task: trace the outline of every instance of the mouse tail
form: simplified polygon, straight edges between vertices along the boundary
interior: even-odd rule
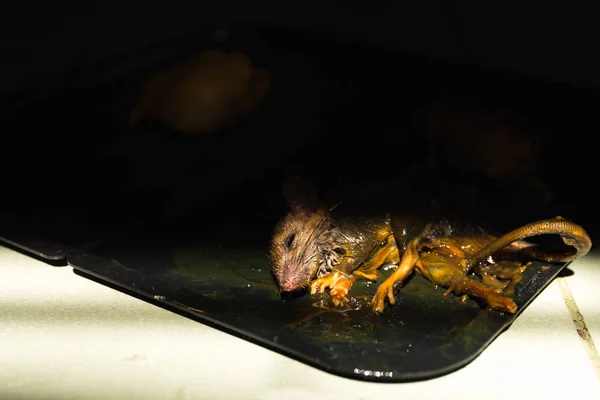
[[[510,246],[512,251],[523,251],[532,258],[548,262],[568,262],[582,257],[588,253],[591,248],[592,243],[591,239],[585,230],[579,225],[558,216],[554,218],[533,222],[522,226],[506,234],[499,237],[490,243],[474,255],[467,259],[467,266],[470,268],[478,263],[483,261],[496,252]],[[524,239],[545,234],[558,234],[566,245],[570,246],[574,249],[558,252],[552,252],[540,250],[538,245],[524,241]]]

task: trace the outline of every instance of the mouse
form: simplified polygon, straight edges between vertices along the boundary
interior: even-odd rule
[[[275,225],[269,244],[269,260],[273,277],[280,293],[308,292],[312,295],[328,291],[334,306],[342,306],[348,303],[350,290],[357,280],[364,279],[375,282],[380,278],[382,267],[387,266],[394,269],[393,273],[379,285],[371,303],[373,311],[379,313],[384,311],[386,302],[395,304],[394,289],[415,271],[433,283],[447,289],[445,296],[451,293],[482,302],[490,308],[515,314],[518,308],[509,294],[533,260],[549,262],[568,262],[585,256],[591,248],[591,238],[581,226],[560,216],[531,222],[502,235],[493,235],[475,224],[462,221],[451,221],[438,211],[433,212],[431,203],[424,201],[428,196],[410,196],[415,192],[397,182],[374,185],[343,191],[333,190],[341,200],[320,200],[315,185],[306,177],[294,176],[283,182],[282,191],[288,211]],[[525,239],[544,234],[559,235],[570,249],[553,252]],[[476,274],[480,279],[476,279],[470,274]]]

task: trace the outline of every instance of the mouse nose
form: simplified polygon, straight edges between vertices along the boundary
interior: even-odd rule
[[[295,290],[297,286],[293,280],[289,279],[284,281],[283,280],[281,287],[284,292],[291,292]]]

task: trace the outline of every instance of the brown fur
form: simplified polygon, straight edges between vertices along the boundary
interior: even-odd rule
[[[270,248],[270,257],[272,261],[272,271],[281,291],[292,291],[307,287],[312,279],[317,273],[319,266],[323,261],[319,254],[316,250],[320,243],[333,241],[332,237],[326,233],[327,216],[324,212],[302,208],[293,210],[281,220],[275,228]]]

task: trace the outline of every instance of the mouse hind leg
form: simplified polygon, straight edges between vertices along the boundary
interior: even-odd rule
[[[465,271],[464,259],[459,259],[441,256],[434,250],[426,254],[421,254],[421,258],[417,261],[416,266],[418,270],[425,278],[439,286],[446,288],[445,296],[451,293],[458,295],[466,295],[483,301],[490,307],[502,311],[513,313],[517,311],[517,305],[511,298],[503,295],[501,289],[488,286],[476,280],[466,276]]]
[[[470,270],[479,276],[480,276],[482,283],[487,286],[502,290],[505,294],[513,292],[516,285],[522,280],[524,272],[533,263],[530,261],[524,264],[518,261],[501,260],[491,264],[477,265]]]

